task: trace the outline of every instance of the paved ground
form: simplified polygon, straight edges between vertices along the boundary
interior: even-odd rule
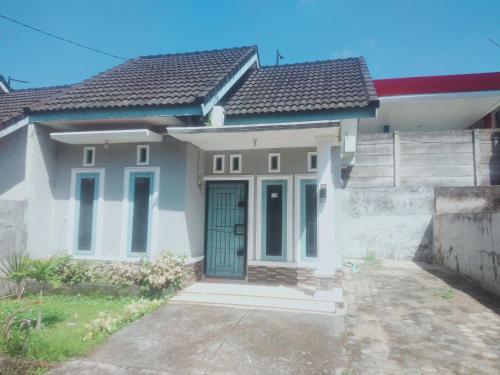
[[[455,274],[449,273],[437,266],[426,266],[426,271],[413,263],[388,263],[383,265],[364,266],[359,273],[347,275],[346,283],[348,310],[346,318],[346,337],[343,345],[346,351],[346,361],[351,374],[465,374],[470,375],[489,374],[500,374],[500,299]]]
[[[110,337],[107,342],[84,359],[69,362],[54,370],[52,374],[258,374],[334,374],[338,375],[371,374],[500,374],[500,300],[461,278],[435,267],[425,270],[411,263],[395,263],[382,266],[377,264],[363,265],[359,273],[347,273],[346,285],[347,315],[334,317],[322,315],[236,308],[170,304]]]

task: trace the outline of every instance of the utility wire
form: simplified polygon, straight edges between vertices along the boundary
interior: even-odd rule
[[[0,14],[0,18],[1,18],[30,29],[50,37],[56,38],[57,39],[74,45],[78,47],[82,48],[98,53],[111,57],[122,60],[129,60],[129,58],[122,57],[91,47],[85,45],[65,38],[60,36],[55,35],[37,28],[26,24],[11,18],[4,15]]]

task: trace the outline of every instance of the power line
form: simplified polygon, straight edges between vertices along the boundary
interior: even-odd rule
[[[128,58],[122,57],[91,47],[85,45],[65,38],[60,36],[55,35],[37,28],[26,24],[11,18],[4,15],[0,14],[0,18],[1,18],[30,29],[50,37],[56,38],[57,39],[74,45],[88,50],[121,60],[129,60]]]
[[[496,41],[491,38],[488,38],[489,41],[499,48],[500,48],[500,44],[496,42]]]

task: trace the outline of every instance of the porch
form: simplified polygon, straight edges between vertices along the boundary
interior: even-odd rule
[[[211,278],[225,278],[272,284],[296,285],[318,289],[330,289],[338,285],[334,272],[341,267],[342,259],[339,237],[340,221],[338,217],[341,208],[338,192],[341,188],[341,164],[349,161],[350,153],[344,150],[345,133],[349,130],[349,124],[357,131],[357,120],[280,125],[227,126],[196,128],[167,128],[167,134],[181,141],[191,143],[203,151],[204,158],[202,178],[205,189],[205,221],[204,276]]]

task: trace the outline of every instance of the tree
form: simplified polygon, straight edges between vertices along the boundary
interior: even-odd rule
[[[35,330],[40,332],[42,323],[42,315],[43,293],[43,288],[45,284],[54,284],[57,280],[57,270],[60,264],[68,260],[66,256],[55,256],[45,259],[35,259],[30,261],[28,276],[38,282],[39,288],[39,296],[37,320]]]
[[[27,279],[30,266],[30,260],[28,256],[22,252],[14,252],[9,254],[0,260],[0,273],[4,274],[4,278],[11,281],[15,284],[15,291],[16,297],[19,301],[21,299],[25,289],[26,279]]]

